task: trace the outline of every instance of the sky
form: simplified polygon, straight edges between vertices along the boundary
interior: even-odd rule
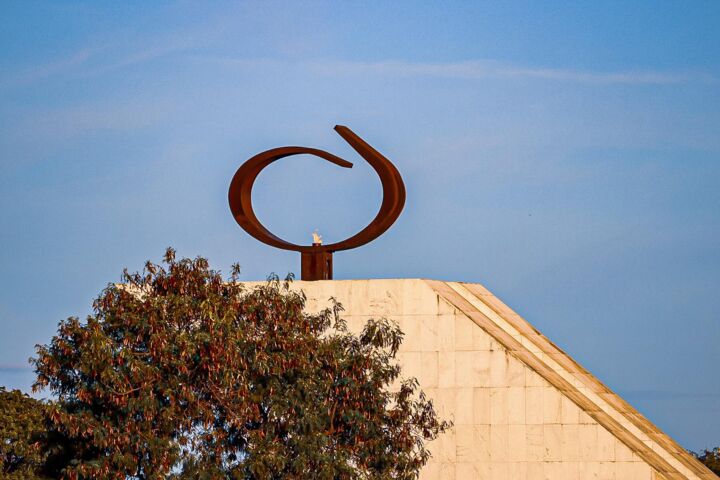
[[[482,283],[687,449],[695,450],[720,444],[720,28],[720,2],[152,2],[3,2],[0,23],[0,330],[0,385],[29,391],[34,375],[28,361],[38,344],[48,343],[62,318],[88,315],[93,298],[110,282],[117,282],[124,267],[138,271],[148,259],[159,262],[167,245],[188,257],[203,256],[224,273],[237,260],[247,281],[299,271],[299,255],[262,245],[239,228],[230,215],[226,196],[231,177],[242,162],[265,149],[288,145],[322,148],[356,164],[350,171],[313,157],[297,156],[274,163],[257,180],[253,199],[258,216],[277,236],[308,245],[316,228],[328,243],[347,238],[369,222],[380,206],[381,186],[373,171],[331,128],[345,124],[394,162],[408,188],[405,210],[393,228],[370,245],[334,255],[335,278],[431,278]]]

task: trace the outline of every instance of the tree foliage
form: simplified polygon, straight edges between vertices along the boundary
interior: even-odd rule
[[[709,450],[705,449],[702,453],[693,453],[696,457],[700,461],[714,473],[720,476],[720,447],[718,447]]]
[[[4,387],[0,387],[0,478],[11,480],[30,479],[41,478],[38,471],[43,463],[43,456],[41,448],[42,433],[45,429],[43,412],[45,407],[43,403],[24,394],[18,390],[7,391]]]
[[[403,336],[395,324],[383,319],[369,321],[359,336],[349,332],[340,316],[342,307],[333,301],[331,307],[317,314],[304,313],[305,296],[276,278],[257,288],[247,289],[237,282],[238,267],[227,281],[202,258],[176,260],[173,249],[168,249],[162,265],[147,263],[142,273],[124,273],[122,284],[110,284],[94,302],[94,312],[84,323],[74,317],[60,323],[57,334],[48,345],[37,346],[35,389],[49,388],[59,399],[48,411],[53,434],[63,439],[66,447],[52,474],[64,478],[124,478],[343,479],[413,479],[430,455],[423,444],[449,427],[438,419],[430,401],[425,398],[414,379],[402,380],[394,358]]]

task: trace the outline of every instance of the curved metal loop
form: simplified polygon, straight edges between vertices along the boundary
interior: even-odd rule
[[[322,150],[304,147],[293,146],[271,149],[254,156],[244,163],[236,172],[231,182],[228,195],[230,208],[237,223],[247,232],[255,238],[269,245],[282,249],[303,252],[331,252],[355,248],[370,242],[381,235],[396,221],[403,209],[406,195],[404,183],[398,171],[390,161],[348,128],[337,125],[334,129],[351,147],[371,165],[380,178],[383,189],[383,199],[378,214],[365,228],[351,237],[342,241],[325,245],[302,246],[288,242],[272,234],[257,218],[252,207],[252,188],[255,180],[261,171],[272,162],[291,155],[308,154],[319,157],[344,168],[352,168],[352,163]]]

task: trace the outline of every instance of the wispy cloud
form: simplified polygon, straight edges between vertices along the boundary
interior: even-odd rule
[[[603,72],[530,66],[500,62],[495,60],[476,60],[447,63],[434,63],[387,60],[371,62],[338,60],[328,61],[279,60],[266,58],[201,56],[192,54],[184,57],[196,61],[215,63],[229,67],[252,68],[273,68],[277,69],[296,68],[306,69],[324,75],[374,75],[379,76],[440,78],[462,80],[502,79],[515,80],[539,80],[602,85],[606,84],[643,85],[669,85],[691,83],[715,83],[716,77],[702,72],[625,71]]]
[[[46,63],[30,67],[13,75],[0,79],[0,87],[6,87],[23,86],[55,75],[60,74],[77,67],[85,63],[94,55],[101,50],[97,48],[83,48],[72,54]]]
[[[571,69],[563,69],[525,66],[505,63],[491,60],[448,63],[425,63],[397,61],[362,62],[343,61],[311,63],[312,68],[326,74],[368,74],[402,76],[413,76],[476,80],[488,78],[529,79],[599,84],[658,85],[665,85],[695,82],[711,82],[715,80],[712,76],[701,73],[643,71],[595,72]]]
[[[223,28],[217,21],[198,25],[194,30],[157,37],[153,36],[136,40],[131,44],[121,43],[109,38],[97,41],[93,47],[81,48],[75,52],[47,62],[38,64],[13,74],[0,78],[0,88],[26,86],[47,78],[64,75],[93,76],[100,75],[136,65],[146,63],[175,54],[187,53],[196,48],[203,47],[216,40]]]
[[[156,60],[170,55],[179,54],[178,60],[203,61],[230,66],[261,68],[302,68],[325,75],[366,75],[440,78],[462,80],[501,79],[516,80],[537,80],[604,85],[669,85],[691,83],[715,83],[716,77],[702,72],[625,71],[605,72],[521,65],[492,60],[473,60],[461,62],[435,63],[386,60],[370,62],[346,60],[325,61],[206,56],[199,55],[192,51],[208,42],[198,39],[198,35],[190,35],[182,38],[172,37],[155,43],[150,47],[137,49],[120,56],[107,55],[108,61],[103,62],[103,58],[99,55],[102,51],[112,52],[113,48],[86,48],[64,58],[34,67],[18,74],[0,80],[0,87],[23,86],[45,78],[70,72],[92,61],[93,65],[77,73],[91,76],[100,75]]]
[[[99,66],[88,72],[89,75],[95,75],[102,74],[132,66],[149,62],[174,54],[190,50],[202,45],[190,38],[178,39],[172,38],[161,44],[131,52],[115,61]]]
[[[19,87],[29,85],[47,78],[69,74],[83,77],[101,75],[132,66],[145,63],[193,48],[195,44],[188,40],[182,40],[175,42],[168,42],[150,47],[136,50],[123,55],[112,55],[112,47],[82,49],[75,53],[65,57],[31,67],[26,70],[4,78],[0,78],[0,88]]]

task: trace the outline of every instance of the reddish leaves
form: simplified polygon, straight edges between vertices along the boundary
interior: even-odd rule
[[[50,416],[55,431],[73,447],[56,473],[67,478],[166,478],[170,475],[193,478],[201,472],[209,478],[413,478],[429,456],[422,443],[436,436],[448,426],[438,420],[430,402],[417,393],[417,382],[405,381],[395,393],[389,389],[400,373],[393,359],[403,337],[395,325],[385,320],[370,321],[359,337],[348,333],[339,317],[341,306],[336,304],[317,315],[304,314],[304,296],[275,279],[249,292],[237,283],[237,267],[227,282],[203,258],[175,260],[174,250],[167,250],[164,266],[148,263],[142,273],[126,273],[122,285],[109,285],[94,302],[95,313],[84,324],[73,318],[63,322],[49,345],[38,346],[36,388],[48,387],[59,397],[61,408]]]

